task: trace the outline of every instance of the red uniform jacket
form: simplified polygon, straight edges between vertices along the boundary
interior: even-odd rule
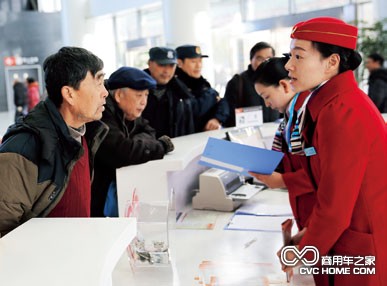
[[[335,285],[345,286],[350,285],[374,286],[387,285],[387,220],[387,138],[384,120],[370,99],[358,88],[352,71],[348,71],[334,77],[325,84],[308,103],[305,124],[302,134],[305,139],[305,148],[311,147],[315,149],[316,154],[307,157],[309,162],[302,165],[317,188],[317,201],[309,220],[308,228],[300,244],[301,249],[305,246],[314,246],[318,248],[320,255],[375,256],[376,275],[334,275]]]
[[[316,200],[316,196],[315,189],[306,173],[302,167],[302,161],[306,160],[306,156],[293,155],[288,152],[288,147],[285,140],[283,138],[282,143],[284,156],[282,162],[283,174],[283,179],[288,190],[290,205],[291,205],[293,214],[300,230],[306,226]],[[309,94],[309,92],[303,92],[298,96],[295,106],[296,111],[300,109],[304,101]],[[294,122],[292,128],[294,127]]]

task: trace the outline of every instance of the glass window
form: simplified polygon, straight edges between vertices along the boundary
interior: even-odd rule
[[[126,65],[136,67],[142,69],[148,68],[147,64],[149,59],[149,55],[148,53],[149,47],[143,46],[145,47],[141,47],[128,50],[125,53],[125,61]]]
[[[163,34],[163,16],[161,6],[156,7],[142,10],[141,11],[141,37],[145,38],[146,37],[161,35]]]
[[[289,0],[272,0],[263,2],[255,0],[242,0],[243,18],[247,21],[252,20],[261,19],[285,15],[289,14],[290,9],[289,6]]]
[[[347,4],[350,4],[351,0],[326,0],[318,1],[318,2],[314,0],[292,0],[294,1],[295,13],[299,13],[318,10],[336,7],[343,6]]]
[[[363,3],[358,5],[357,8],[357,19],[360,20],[360,28],[363,24],[368,25],[372,23],[373,23],[374,19],[374,10],[373,12],[374,7],[372,2],[367,2],[369,3]]]
[[[117,38],[118,42],[135,39],[139,37],[138,28],[137,12],[135,9],[124,14],[118,15],[116,17],[116,28]]]
[[[37,0],[38,4],[37,4],[39,12],[46,12],[44,13],[56,12],[61,11],[61,0]]]
[[[238,0],[211,0],[210,3],[210,12],[209,10],[212,27],[222,27],[223,25],[227,25],[231,22],[232,22],[235,17],[235,14],[240,14],[240,1]]]

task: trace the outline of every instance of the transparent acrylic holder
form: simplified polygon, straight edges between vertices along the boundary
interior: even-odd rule
[[[136,267],[147,266],[168,266],[170,261],[169,252],[168,221],[168,210],[169,202],[165,201],[143,202],[138,201],[134,202],[128,202],[127,207],[127,216],[137,218],[137,235],[128,247],[128,254],[132,265]]]

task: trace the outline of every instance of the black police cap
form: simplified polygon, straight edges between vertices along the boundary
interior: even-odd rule
[[[193,45],[183,45],[176,48],[177,55],[179,59],[192,58],[199,58],[208,57],[207,55],[203,55],[199,46]]]
[[[155,61],[157,63],[161,65],[172,64],[177,64],[177,62],[176,51],[173,49],[165,47],[154,47],[149,50],[149,56],[151,61]]]

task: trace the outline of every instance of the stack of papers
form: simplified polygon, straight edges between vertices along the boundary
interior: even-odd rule
[[[275,216],[267,216],[269,217],[261,216],[257,216],[245,215],[235,214],[225,229],[228,230],[233,230],[256,231],[264,231],[281,232],[281,223],[287,218]]]
[[[213,212],[214,211],[196,210],[193,209],[189,211],[184,213],[179,213],[178,218],[177,216],[176,227],[178,229],[203,229],[210,230],[214,229],[218,214]]]
[[[260,231],[276,231],[281,232],[281,223],[288,218],[292,218],[292,212],[288,198],[287,192],[281,191],[266,190],[261,192],[250,201],[239,208],[224,229],[231,230]]]
[[[291,204],[283,205],[271,205],[264,203],[255,202],[253,203],[249,203],[242,206],[235,212],[235,214],[240,215],[265,216],[292,216],[292,211],[290,205]]]

